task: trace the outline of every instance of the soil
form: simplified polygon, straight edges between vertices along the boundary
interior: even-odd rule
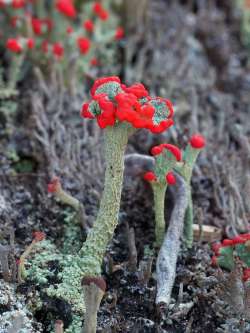
[[[167,96],[176,105],[175,128],[160,136],[141,131],[130,140],[127,153],[148,154],[152,145],[165,141],[184,146],[192,132],[200,132],[206,137],[207,147],[200,157],[193,175],[192,186],[196,223],[214,225],[221,229],[226,238],[237,232],[245,232],[250,222],[249,192],[244,181],[249,175],[249,156],[243,143],[244,139],[249,143],[250,133],[250,89],[249,50],[242,45],[240,34],[240,17],[232,1],[212,1],[202,6],[201,1],[174,1],[154,0],[149,5],[147,31],[130,45],[133,59],[122,71],[124,81],[143,81],[153,94]],[[93,221],[97,211],[103,182],[104,162],[101,152],[102,136],[97,127],[88,123],[83,136],[82,121],[78,114],[84,96],[80,95],[71,100],[67,93],[62,97],[58,91],[50,102],[34,79],[32,86],[26,79],[20,86],[20,94],[17,100],[18,111],[13,124],[9,126],[5,117],[1,112],[0,141],[0,208],[1,230],[12,228],[15,234],[15,255],[17,259],[31,241],[33,230],[43,230],[49,239],[60,247],[63,230],[62,223],[63,207],[47,194],[47,184],[53,173],[63,178],[65,188],[74,194],[84,203],[89,220]],[[211,266],[211,245],[201,241],[195,243],[193,249],[188,251],[183,248],[179,257],[171,305],[167,312],[155,307],[156,282],[155,277],[155,256],[152,265],[152,275],[145,277],[140,274],[139,263],[145,260],[145,246],[152,247],[154,240],[154,214],[152,208],[153,197],[149,185],[130,170],[126,170],[119,223],[113,240],[108,249],[103,269],[107,290],[98,315],[98,332],[162,332],[175,333],[250,332],[246,327],[242,330],[241,319],[234,313],[225,311],[225,306],[217,290],[218,286],[214,280],[216,269]],[[42,308],[33,313],[32,325],[45,333],[50,331],[51,322],[57,319],[63,320],[66,327],[70,325],[72,315],[70,305],[58,299],[50,299],[41,293]],[[23,297],[22,304],[29,303],[40,287],[27,281],[18,286],[17,293]],[[138,257],[136,270],[129,259],[127,227],[134,229]],[[53,113],[57,110],[58,100],[62,102],[61,113],[57,116],[62,125],[60,139],[56,138],[53,131],[58,130],[59,126]],[[173,189],[167,192],[166,205],[166,221],[174,204],[171,194]],[[71,148],[77,138],[82,139],[80,156]],[[53,261],[50,268],[55,272],[59,269],[57,261]],[[7,306],[0,306],[0,314],[9,310]],[[121,59],[125,58],[126,49],[121,48]],[[41,102],[47,115],[39,107]],[[44,140],[51,145],[49,151]],[[40,123],[46,133],[41,133]]]

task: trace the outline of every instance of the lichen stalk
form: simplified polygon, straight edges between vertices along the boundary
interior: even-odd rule
[[[155,222],[155,247],[159,249],[161,245],[164,238],[165,232],[165,218],[164,214],[165,200],[165,195],[167,187],[167,186],[168,185],[164,184],[153,183],[152,185],[154,197],[154,202]]]
[[[96,333],[97,323],[97,315],[100,304],[105,292],[96,285],[92,282],[90,285],[82,287],[84,288],[84,299],[86,306],[86,310],[84,322],[84,326],[82,332],[83,333]]]
[[[75,198],[66,192],[61,188],[60,188],[56,195],[60,201],[72,207],[76,210],[79,210],[80,206],[80,204],[79,200]]]
[[[55,333],[63,333],[64,331],[64,324],[62,320],[57,320],[55,324]]]
[[[104,190],[101,201],[98,215],[93,227],[89,233],[85,243],[79,253],[81,266],[83,273],[90,275],[100,275],[101,271],[101,266],[107,245],[111,239],[118,222],[118,217],[120,204],[124,167],[124,156],[129,134],[129,127],[125,124],[118,124],[113,127],[108,127],[104,130],[106,165]]]
[[[27,258],[30,254],[32,251],[34,247],[37,242],[34,239],[31,244],[25,249],[24,253],[20,256],[18,268],[18,282],[20,283],[24,282],[25,276],[26,278],[25,262]]]
[[[168,184],[170,185],[174,185],[176,180],[174,175],[172,171],[177,164],[181,159],[181,152],[179,148],[173,145],[169,144],[160,144],[162,145],[155,146],[150,150],[155,159],[155,163],[153,167],[153,171],[150,171],[144,174],[144,179],[150,182],[153,190],[154,200],[155,224],[155,248],[158,249],[160,248],[165,234],[165,196]]]
[[[193,206],[191,186],[191,180],[193,168],[201,149],[195,149],[189,144],[186,148],[184,154],[184,161],[181,165],[177,166],[176,165],[176,169],[184,179],[185,180],[188,192],[188,204],[187,209],[185,214],[184,235],[184,242],[187,248],[191,248],[193,244]]]
[[[8,77],[8,81],[7,88],[10,89],[15,89],[18,81],[21,67],[23,63],[25,57],[25,53],[24,52],[22,53],[17,55],[13,55],[9,69]]]
[[[191,186],[189,185],[187,186],[188,196],[188,205],[185,214],[184,234],[184,242],[187,248],[191,248],[193,243],[193,204],[192,197]]]

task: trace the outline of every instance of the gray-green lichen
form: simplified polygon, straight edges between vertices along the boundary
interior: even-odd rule
[[[120,83],[113,81],[109,81],[111,82],[107,82],[98,87],[95,93],[96,95],[101,94],[103,93],[108,95],[109,99],[114,99],[115,96],[119,93],[123,92],[123,91],[120,86]]]
[[[77,315],[73,315],[73,317],[72,322],[68,328],[64,330],[64,333],[77,333],[81,332],[82,326],[82,317],[81,317]]]
[[[150,104],[154,107],[155,111],[153,119],[153,123],[156,125],[160,124],[162,121],[166,120],[166,119],[170,113],[168,108],[164,100],[158,98],[154,98],[148,103]]]
[[[20,333],[37,333],[42,332],[42,326],[32,320],[32,316],[30,312],[26,306],[24,301],[24,297],[16,292],[16,290],[14,286],[0,279],[0,306],[2,310],[0,317],[0,332],[3,333],[17,332]]]
[[[78,282],[81,280],[82,273],[78,265],[79,260],[80,260],[76,254],[79,250],[81,246],[81,231],[80,226],[76,224],[76,214],[69,209],[64,211],[64,221],[63,226],[65,230],[61,248],[57,248],[50,240],[46,239],[41,242],[37,243],[32,255],[27,261],[26,268],[28,279],[46,288],[42,290],[46,292],[48,296],[60,298],[68,302],[72,307],[73,312],[83,314],[85,309],[82,293],[82,289]],[[48,287],[50,279],[54,277],[55,273],[50,267],[50,262],[57,262],[57,264],[60,268],[61,272],[57,273],[57,279],[61,280],[61,283],[56,286],[52,285]],[[63,275],[64,269],[68,272],[67,276]]]
[[[78,220],[77,212],[73,211],[71,210],[73,209],[65,209],[64,214],[64,234],[63,239],[62,252],[65,254],[73,254],[78,253],[82,245],[82,231],[80,226]]]
[[[32,254],[27,260],[27,262],[25,265],[26,269],[27,279],[35,282],[41,285],[47,284],[49,282],[49,278],[53,277],[54,273],[49,270],[48,263],[56,260],[63,263],[63,257],[58,250],[55,245],[48,240],[44,240],[36,244]]]

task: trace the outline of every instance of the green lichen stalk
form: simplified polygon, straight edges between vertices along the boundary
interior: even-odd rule
[[[23,53],[19,55],[13,55],[13,57],[11,60],[8,76],[8,79],[7,88],[11,90],[15,89],[18,81],[19,79],[21,68],[23,64],[25,56],[25,54]]]
[[[154,200],[155,224],[155,248],[158,249],[160,248],[164,238],[165,234],[165,195],[167,188],[168,184],[172,185],[175,184],[175,178],[172,172],[177,162],[181,160],[181,151],[176,146],[168,144],[161,144],[161,145],[153,147],[151,151],[155,158],[155,165],[153,171],[148,172],[144,175],[144,179],[150,182],[153,190]]]
[[[117,227],[123,178],[124,164],[124,154],[129,136],[132,131],[131,127],[127,124],[116,124],[115,126],[105,128],[104,132],[105,144],[106,167],[104,188],[98,215],[93,227],[90,231],[85,242],[77,255],[65,257],[63,270],[59,275],[63,280],[55,289],[52,285],[46,292],[51,296],[55,296],[66,300],[73,305],[74,312],[83,313],[85,309],[79,296],[82,293],[81,282],[84,276],[101,276],[101,267],[106,248],[113,235],[116,225]]]
[[[193,244],[193,203],[192,199],[191,180],[193,168],[196,162],[198,156],[205,144],[205,141],[203,137],[199,135],[193,135],[189,143],[184,152],[183,157],[183,163],[177,166],[176,170],[185,180],[188,192],[188,206],[185,214],[184,235],[184,241],[187,248],[191,248]]]
[[[188,204],[185,215],[184,234],[184,236],[185,244],[187,248],[191,248],[193,243],[193,203],[192,196],[191,187],[189,184],[187,191],[188,189]]]
[[[129,133],[129,126],[126,124],[118,124],[113,127],[108,127],[104,130],[105,140],[105,147],[106,165],[104,189],[98,215],[93,227],[88,235],[87,239],[79,253],[81,266],[83,269],[83,275],[101,275],[101,266],[107,245],[111,239],[118,222],[118,218],[123,178],[124,164],[124,154],[128,139]]]
[[[158,249],[160,247],[163,241],[165,233],[165,226],[166,228],[165,222],[165,218],[164,214],[165,208],[165,195],[167,187],[167,184],[159,184],[155,183],[157,184],[152,184],[153,193],[154,197],[154,202],[155,222],[155,245]]]

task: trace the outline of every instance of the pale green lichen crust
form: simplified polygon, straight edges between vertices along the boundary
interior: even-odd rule
[[[63,226],[65,230],[62,242],[62,248],[57,248],[51,241],[46,239],[41,242],[37,243],[33,252],[26,264],[27,278],[39,284],[39,286],[44,285],[45,287],[44,291],[48,294],[48,296],[60,298],[68,302],[72,306],[72,310],[77,313],[84,313],[85,308],[82,293],[82,289],[79,284],[82,274],[78,264],[80,259],[76,254],[79,250],[81,246],[81,228],[76,222],[76,213],[69,209],[64,210],[64,221]],[[68,273],[66,277],[62,272],[57,273],[57,278],[61,280],[61,284],[46,288],[51,278],[53,278],[55,273],[49,269],[49,263],[54,261],[58,262],[58,265],[62,271],[67,270]]]
[[[82,328],[82,317],[75,315],[73,315],[72,322],[68,328],[64,330],[64,333],[77,333],[81,332]]]
[[[6,311],[1,311],[0,320],[0,332],[3,333],[15,332],[22,333],[37,333],[42,332],[42,325],[32,320],[32,316],[24,301],[24,297],[16,292],[16,290],[13,284],[10,284],[0,279],[0,305],[1,309],[6,309]]]

